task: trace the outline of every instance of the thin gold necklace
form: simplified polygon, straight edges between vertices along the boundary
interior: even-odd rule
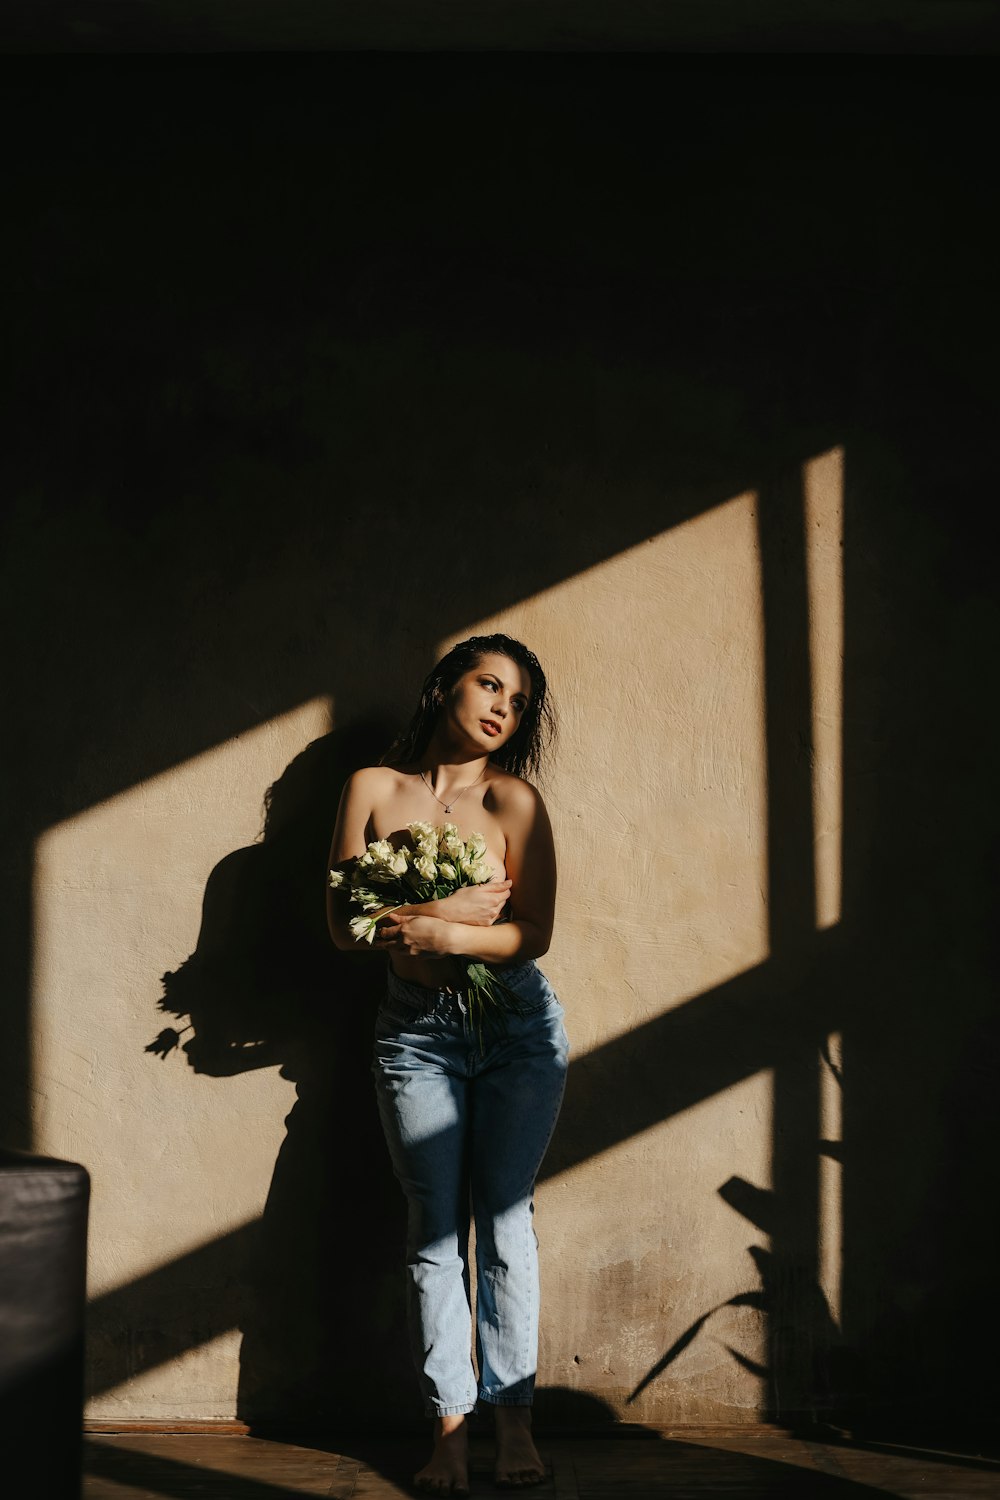
[[[422,770],[418,772],[421,780],[434,799],[444,808],[445,813],[450,813],[461,796],[484,778],[486,768],[485,764],[480,774],[473,782],[466,785],[452,798],[450,802],[446,803],[435,794],[426,779]]]

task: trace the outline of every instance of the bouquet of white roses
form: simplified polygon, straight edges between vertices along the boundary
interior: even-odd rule
[[[475,832],[463,841],[455,824],[434,825],[422,821],[408,824],[411,842],[395,847],[386,839],[371,842],[364,853],[350,861],[347,871],[336,869],[329,872],[330,887],[344,890],[356,911],[348,923],[355,940],[373,941],[378,922],[403,906],[441,900],[463,887],[484,884],[493,878],[494,870],[485,862],[486,840]],[[491,1019],[503,1030],[506,1012],[520,1012],[521,1000],[484,961],[465,958],[467,1013],[482,1045],[484,1025]]]

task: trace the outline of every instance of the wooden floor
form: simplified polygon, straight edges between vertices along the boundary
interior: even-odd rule
[[[539,1438],[539,1448],[549,1468],[548,1482],[530,1492],[540,1500],[695,1500],[703,1496],[778,1497],[782,1500],[857,1500],[877,1496],[958,1500],[1000,1497],[1000,1460],[911,1447],[799,1439],[770,1430],[746,1429],[741,1432],[693,1430],[661,1434],[642,1431],[610,1437]],[[408,1478],[424,1459],[421,1445],[407,1440],[339,1441],[330,1447],[268,1441],[239,1434],[176,1435],[103,1433],[85,1436],[83,1500],[190,1500],[279,1500],[283,1497],[320,1496],[333,1500],[393,1500],[413,1494]],[[473,1439],[472,1494],[485,1497],[502,1493],[493,1486],[487,1439]]]

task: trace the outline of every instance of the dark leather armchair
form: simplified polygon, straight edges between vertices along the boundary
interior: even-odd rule
[[[23,1491],[50,1500],[77,1500],[81,1489],[84,1324],[86,1293],[86,1258],[90,1179],[86,1169],[77,1164],[0,1147],[0,1432],[3,1438],[1,1468],[9,1477],[19,1469],[25,1476]]]

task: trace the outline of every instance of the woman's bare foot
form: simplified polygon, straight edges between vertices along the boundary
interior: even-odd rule
[[[531,1430],[531,1408],[522,1406],[496,1406],[495,1411],[496,1445],[495,1479],[499,1488],[526,1488],[542,1483],[546,1477],[545,1468],[533,1441]]]
[[[450,1415],[436,1419],[434,1430],[434,1449],[429,1463],[414,1476],[414,1486],[419,1492],[439,1496],[469,1496],[468,1463],[468,1430],[465,1415]]]

